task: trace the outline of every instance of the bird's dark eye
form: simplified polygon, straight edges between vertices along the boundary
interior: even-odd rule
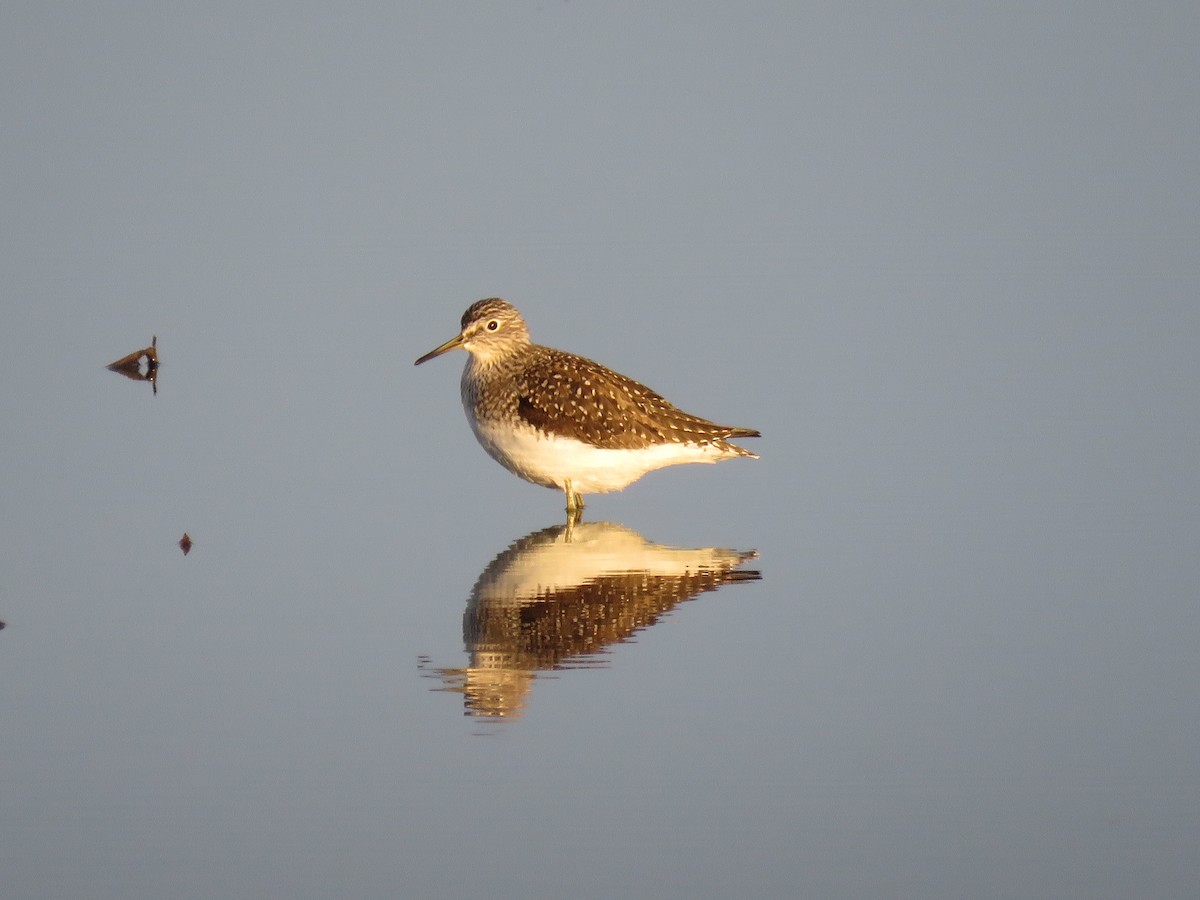
[[[488,322],[486,327],[488,331],[496,331],[499,326],[499,320],[492,320]]]

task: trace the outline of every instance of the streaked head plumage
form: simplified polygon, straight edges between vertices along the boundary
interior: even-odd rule
[[[416,365],[450,350],[461,348],[467,350],[478,362],[489,363],[513,353],[530,344],[530,337],[527,325],[518,310],[507,301],[500,298],[485,298],[474,303],[462,314],[460,334],[418,359]]]

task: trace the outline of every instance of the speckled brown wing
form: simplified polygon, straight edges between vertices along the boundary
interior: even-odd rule
[[[547,348],[539,348],[538,358],[528,362],[518,377],[517,414],[527,423],[543,431],[571,437],[603,449],[636,449],[669,442],[723,442],[727,437],[759,436],[754,430],[722,426],[684,412],[650,389],[591,360]]]

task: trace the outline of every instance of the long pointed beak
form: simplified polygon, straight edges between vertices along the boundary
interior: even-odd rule
[[[416,360],[414,365],[418,365],[454,349],[461,347],[464,339],[461,333]]]

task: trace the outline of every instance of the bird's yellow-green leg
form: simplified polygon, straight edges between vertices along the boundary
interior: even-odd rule
[[[577,518],[584,508],[584,503],[583,496],[573,490],[573,486],[570,480],[565,481],[564,489],[567,504],[566,509],[569,515],[573,515]]]

